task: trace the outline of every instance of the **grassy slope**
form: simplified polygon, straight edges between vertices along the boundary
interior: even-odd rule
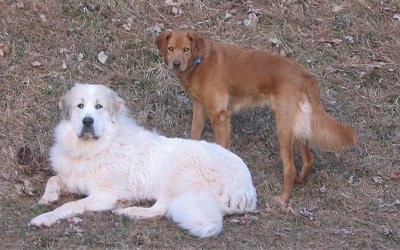
[[[180,247],[208,248],[397,248],[400,243],[400,215],[398,202],[400,190],[398,175],[400,168],[400,60],[400,22],[391,17],[400,11],[400,4],[396,0],[378,1],[254,1],[253,5],[261,13],[257,25],[250,28],[238,23],[246,19],[249,4],[238,1],[188,1],[182,7],[182,16],[174,16],[165,1],[75,1],[28,1],[0,1],[0,48],[7,52],[5,57],[0,57],[0,157],[1,183],[0,238],[4,248],[74,248],[82,246],[92,248],[173,248]],[[192,28],[216,39],[269,50],[291,56],[308,67],[320,81],[322,98],[326,108],[335,117],[352,125],[359,132],[360,144],[358,148],[338,154],[316,151],[315,170],[309,184],[295,189],[291,203],[295,214],[282,214],[268,208],[273,196],[279,194],[282,182],[282,169],[274,132],[273,117],[268,110],[258,110],[236,115],[233,123],[232,150],[245,159],[251,170],[260,198],[259,213],[252,215],[227,217],[223,234],[215,239],[199,240],[192,237],[165,218],[137,222],[106,213],[78,216],[84,221],[77,224],[67,221],[45,230],[27,229],[27,222],[34,216],[49,209],[35,205],[44,189],[45,181],[51,173],[45,160],[52,140],[52,131],[59,118],[56,106],[59,98],[75,81],[100,82],[112,87],[126,99],[134,117],[143,125],[169,136],[187,137],[190,128],[191,112],[190,98],[183,92],[175,78],[168,73],[154,46],[154,35],[145,29],[162,24],[166,28]],[[17,160],[18,150],[24,145],[32,150],[32,155],[22,167]],[[103,50],[109,56],[105,65],[97,61],[97,54]],[[203,138],[212,140],[211,128],[207,127]],[[271,37],[283,42],[277,47],[270,42]],[[227,11],[233,15],[231,19],[224,20]],[[346,41],[344,36],[352,36],[353,41]],[[40,62],[40,66],[32,67],[34,61]],[[84,59],[77,60],[81,52]],[[63,202],[75,197],[66,197]]]

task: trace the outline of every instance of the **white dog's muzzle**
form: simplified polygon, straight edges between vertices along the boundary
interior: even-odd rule
[[[91,139],[98,139],[98,135],[97,137],[94,131],[94,125],[93,127],[94,122],[94,119],[91,117],[84,117],[82,121],[83,125],[79,138],[86,140]]]

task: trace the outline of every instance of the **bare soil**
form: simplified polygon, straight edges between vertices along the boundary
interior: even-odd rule
[[[399,0],[298,0],[212,1],[73,0],[67,1],[45,0],[0,0],[0,205],[0,243],[3,249],[78,248],[132,249],[136,248],[275,249],[398,249],[400,245],[400,7]],[[76,197],[69,196],[50,208],[37,205],[48,177],[52,175],[47,158],[54,128],[59,120],[58,100],[76,81],[102,83],[114,89],[126,100],[133,116],[143,126],[171,137],[188,137],[191,118],[191,100],[182,89],[174,76],[169,73],[154,44],[154,39],[158,32],[167,29],[193,29],[214,39],[267,50],[293,58],[306,66],[319,80],[322,98],[326,110],[339,120],[348,123],[356,129],[360,142],[358,147],[340,153],[324,152],[315,148],[315,169],[308,184],[295,187],[290,204],[293,212],[285,213],[275,210],[272,205],[272,198],[280,193],[283,180],[282,165],[277,146],[273,116],[268,109],[259,109],[240,113],[233,118],[232,150],[244,159],[250,169],[259,197],[258,211],[254,214],[225,217],[223,233],[217,238],[198,239],[188,234],[166,218],[136,221],[114,215],[109,212],[84,214],[62,222],[50,228],[40,230],[27,227],[29,220],[39,214]],[[202,138],[213,141],[212,132],[208,124]],[[107,56],[105,63],[99,62],[98,55],[102,50]]]

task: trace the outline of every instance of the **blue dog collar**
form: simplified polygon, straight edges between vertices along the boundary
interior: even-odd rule
[[[199,56],[197,56],[194,61],[194,64],[201,64],[202,60]]]

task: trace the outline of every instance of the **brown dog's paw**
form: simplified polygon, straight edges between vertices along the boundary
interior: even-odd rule
[[[296,175],[295,180],[295,184],[298,184],[303,185],[307,183],[307,179],[306,177],[302,177],[298,175]]]
[[[289,206],[289,203],[285,201],[280,197],[282,196],[275,196],[274,199],[276,209],[280,212],[286,213],[295,214],[295,212],[291,206]]]

